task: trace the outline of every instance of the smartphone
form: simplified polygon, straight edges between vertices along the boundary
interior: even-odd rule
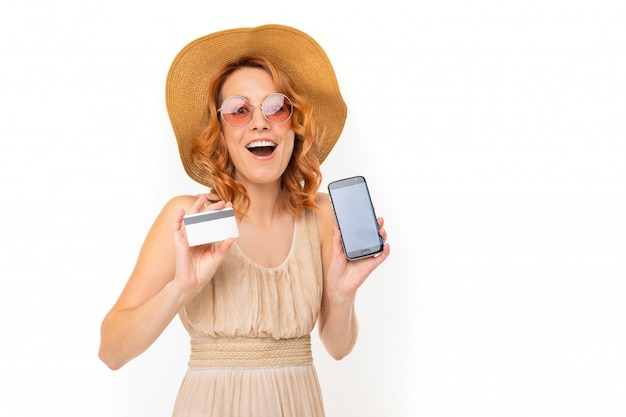
[[[328,183],[328,189],[335,215],[341,234],[342,245],[347,259],[352,260],[379,254],[383,249],[384,243],[380,235],[376,216],[367,184],[364,176],[355,176]]]

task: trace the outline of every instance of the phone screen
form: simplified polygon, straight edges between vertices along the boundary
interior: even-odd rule
[[[355,259],[373,255],[381,252],[384,244],[380,235],[375,213],[365,178],[361,176],[357,176],[332,182],[328,186],[329,192],[337,221],[341,234],[345,254],[348,259]]]

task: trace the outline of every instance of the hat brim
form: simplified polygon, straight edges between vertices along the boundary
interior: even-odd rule
[[[174,59],[169,71],[166,84],[166,106],[177,141],[182,162],[188,175],[196,181],[206,185],[206,175],[199,166],[194,164],[191,154],[192,143],[208,124],[207,105],[207,93],[210,79],[217,70],[245,55],[259,54],[266,57],[290,76],[296,89],[311,102],[318,121],[323,127],[324,136],[320,138],[312,150],[321,164],[326,158],[337,141],[343,129],[347,115],[347,107],[341,95],[335,73],[328,57],[319,44],[306,33],[291,27],[273,24],[249,28],[240,28],[221,31],[204,36],[193,41],[183,48]]]

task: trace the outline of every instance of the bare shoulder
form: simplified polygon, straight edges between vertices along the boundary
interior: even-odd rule
[[[173,222],[183,209],[187,213],[192,207],[199,197],[198,195],[179,195],[171,198],[165,203],[155,220],[146,238],[146,243],[163,240],[168,242],[170,239]]]
[[[168,217],[173,213],[177,213],[182,208],[185,212],[189,211],[194,204],[198,199],[200,195],[178,195],[169,199],[165,204],[162,211],[161,215],[165,215]]]
[[[320,209],[316,212],[318,215],[331,217],[331,219],[334,218],[333,210],[331,201],[330,196],[326,193],[322,192],[318,192],[316,196],[315,202]]]
[[[197,200],[198,196],[192,195],[178,195],[169,199],[165,204],[165,208],[170,208],[175,209],[182,208],[186,210],[190,208],[196,200]]]

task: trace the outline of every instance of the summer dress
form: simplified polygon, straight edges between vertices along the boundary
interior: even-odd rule
[[[191,352],[188,369],[183,380],[174,406],[173,417],[323,417],[324,413],[321,393],[311,354],[310,335],[318,318],[322,294],[322,272],[319,235],[314,213],[307,209],[295,222],[291,249],[283,263],[275,268],[261,267],[250,260],[235,243],[215,276],[203,290],[181,310],[180,317],[191,338]]]

